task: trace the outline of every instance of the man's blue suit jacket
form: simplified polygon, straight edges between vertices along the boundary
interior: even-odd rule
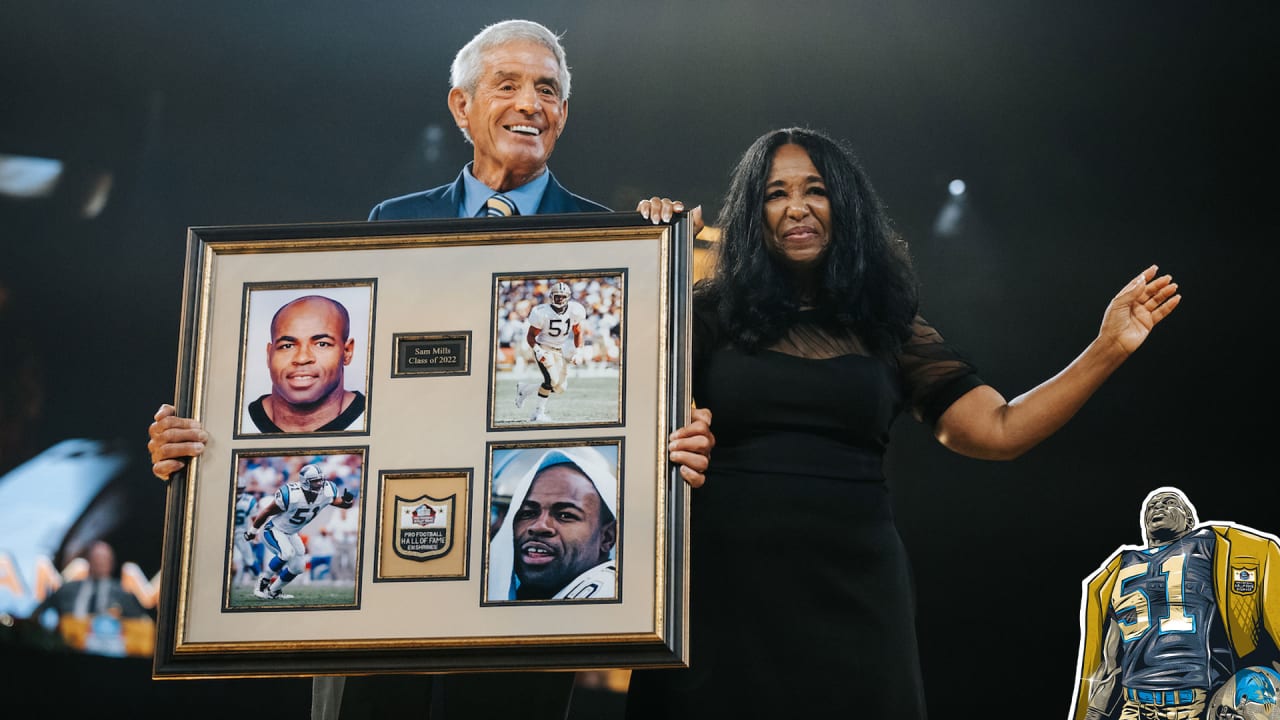
[[[369,220],[394,220],[456,217],[464,192],[464,182],[462,172],[453,183],[406,195],[385,200],[374,206],[369,215]],[[610,212],[609,208],[572,193],[565,189],[548,170],[549,181],[536,212],[540,214],[586,212]]]

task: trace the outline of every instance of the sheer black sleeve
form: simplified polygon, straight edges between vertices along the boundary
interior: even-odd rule
[[[909,409],[915,419],[932,426],[953,402],[973,388],[985,384],[977,374],[976,367],[956,348],[946,342],[933,326],[917,315],[913,321],[912,334],[897,355],[900,375]]]

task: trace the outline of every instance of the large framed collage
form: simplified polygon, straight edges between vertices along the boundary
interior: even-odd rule
[[[200,421],[210,436],[205,451],[169,482],[154,677],[175,678],[684,666],[686,662],[688,488],[666,458],[666,436],[689,420],[689,310],[693,250],[687,219],[656,225],[632,212],[481,219],[190,227],[176,383],[176,410]]]

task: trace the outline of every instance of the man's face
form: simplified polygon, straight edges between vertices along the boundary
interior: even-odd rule
[[[90,576],[94,578],[105,578],[112,577],[115,563],[114,552],[106,543],[95,543],[89,550],[88,557],[90,572]]]
[[[331,303],[321,300],[307,300],[290,305],[278,315],[272,329],[273,337],[267,348],[268,364],[274,394],[290,405],[304,407],[318,403],[336,392],[343,392],[344,367],[352,360],[354,341],[349,338],[343,340],[343,323],[341,314]]]
[[[1191,510],[1180,496],[1174,493],[1159,493],[1150,499],[1144,509],[1143,518],[1148,542],[1166,542],[1183,534],[1188,527],[1191,516]]]
[[[548,467],[538,473],[513,520],[515,571],[521,582],[522,594],[536,589],[535,595],[549,598],[580,574],[603,561],[613,547],[616,531],[615,523],[601,524],[602,500],[593,483],[575,466],[563,464]]]
[[[458,87],[450,91],[449,104],[457,125],[468,132],[474,145],[474,163],[472,171],[476,178],[496,189],[507,190],[531,180],[544,170],[567,118],[567,101],[562,99],[558,67],[555,56],[550,50],[533,41],[514,41],[491,49],[484,54],[479,81],[472,97]]]

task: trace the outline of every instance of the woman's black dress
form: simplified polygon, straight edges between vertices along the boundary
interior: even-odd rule
[[[914,336],[892,362],[866,356],[857,340],[828,330],[814,318],[804,318],[776,348],[749,355],[721,342],[712,316],[695,306],[694,400],[712,411],[716,445],[705,485],[692,492],[690,668],[633,671],[627,706],[628,720],[660,720],[769,717],[925,718],[914,616],[914,593],[910,565],[894,521],[881,465],[892,422],[904,409],[930,425],[957,397],[981,383],[973,369],[919,318]]]

